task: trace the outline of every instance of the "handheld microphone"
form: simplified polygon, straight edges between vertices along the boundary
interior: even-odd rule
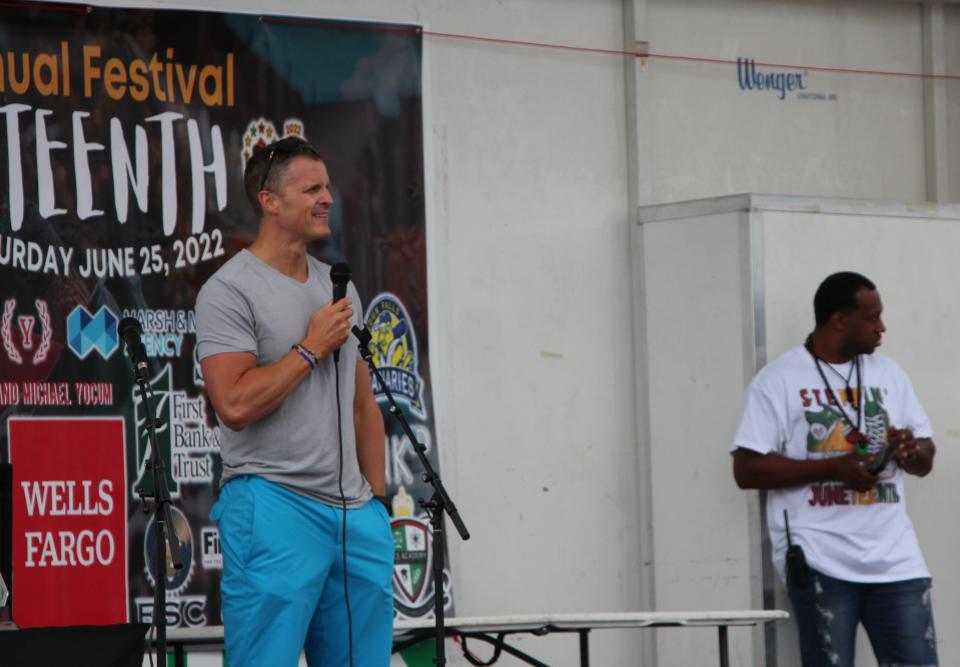
[[[143,331],[139,321],[133,317],[125,317],[118,323],[118,334],[125,344],[128,353],[134,366],[135,374],[138,380],[147,381],[148,377],[148,368],[146,351],[141,339]]]
[[[333,304],[345,297],[348,284],[351,276],[349,266],[343,262],[334,264],[331,268],[330,276],[333,286]],[[339,349],[333,351],[334,363],[339,363]]]

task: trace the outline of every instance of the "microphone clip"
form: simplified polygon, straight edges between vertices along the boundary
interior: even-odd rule
[[[372,364],[372,353],[369,348],[372,338],[372,337],[368,329],[353,325],[350,329],[359,342],[358,347],[361,358]]]

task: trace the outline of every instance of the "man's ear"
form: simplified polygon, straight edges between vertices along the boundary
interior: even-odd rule
[[[839,311],[832,314],[829,321],[830,327],[833,330],[839,332],[844,331],[847,325],[848,317],[846,313],[840,312]]]
[[[272,191],[262,190],[258,194],[258,202],[262,211],[265,213],[274,213],[278,210],[279,204],[278,197]]]

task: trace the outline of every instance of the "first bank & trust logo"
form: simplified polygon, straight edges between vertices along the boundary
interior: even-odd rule
[[[94,349],[105,360],[110,358],[119,346],[117,328],[118,320],[115,314],[105,306],[101,306],[94,315],[83,306],[77,305],[67,317],[67,345],[74,354],[81,360],[86,358]]]
[[[182,484],[209,484],[213,482],[214,466],[214,455],[220,452],[220,426],[209,424],[206,400],[202,393],[193,397],[183,390],[175,389],[171,365],[169,361],[149,382],[155,414],[159,424],[155,434],[160,456],[164,459],[168,487],[172,498],[179,498]],[[152,471],[148,465],[151,455],[151,445],[145,425],[147,414],[139,391],[133,387],[131,394],[137,436],[133,459],[136,465],[135,481],[130,486],[131,498],[137,498],[137,488],[153,488]]]

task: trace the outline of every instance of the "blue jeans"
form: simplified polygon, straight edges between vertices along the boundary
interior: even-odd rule
[[[393,611],[392,581],[394,548],[389,516],[381,503],[374,500],[359,508],[347,510],[347,556],[348,590],[344,591],[342,548],[343,510],[310,499],[257,476],[244,476],[231,480],[221,489],[220,498],[211,511],[211,519],[219,521],[224,566],[221,587],[226,656],[229,667],[296,667],[302,649],[311,667],[349,665],[348,625],[345,595],[348,591],[352,624],[353,664],[357,667],[384,667],[391,662]]]
[[[938,664],[931,600],[931,580],[927,578],[877,584],[855,583],[832,578],[811,568],[808,584],[804,589],[791,588],[789,593],[798,627],[803,667],[853,667],[857,625],[863,623],[880,667],[930,667]]]

